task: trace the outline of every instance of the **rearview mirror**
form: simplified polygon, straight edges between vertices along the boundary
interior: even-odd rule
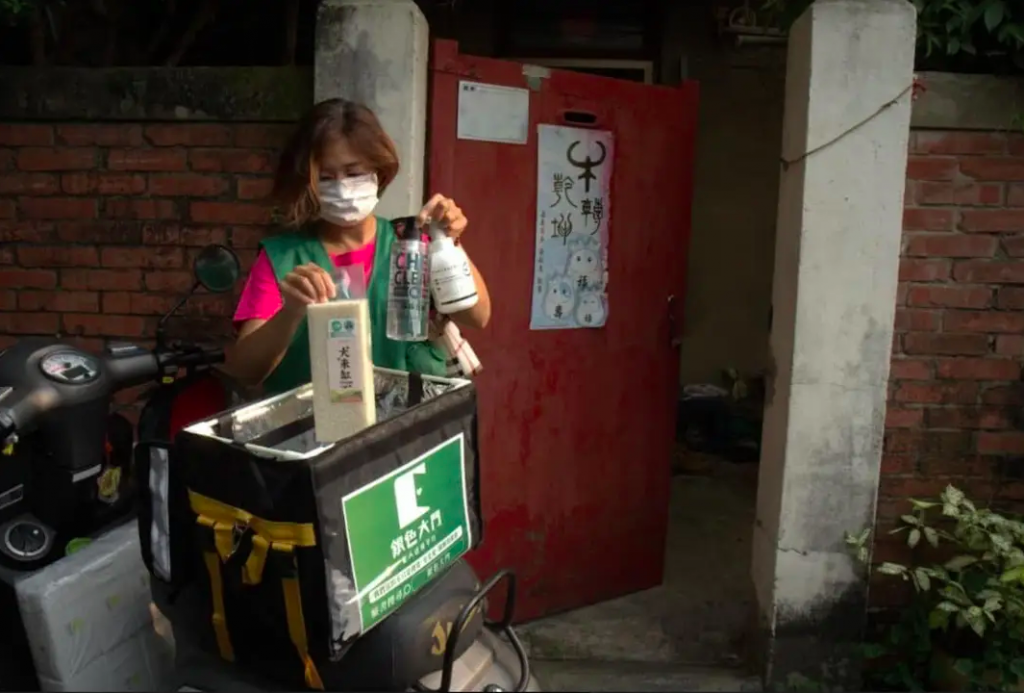
[[[230,249],[222,245],[217,244],[205,246],[195,258],[193,269],[196,282],[212,293],[225,293],[231,290],[239,279],[241,271],[238,256]]]

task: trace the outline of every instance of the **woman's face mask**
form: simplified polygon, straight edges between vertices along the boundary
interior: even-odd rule
[[[320,200],[320,218],[331,223],[341,225],[351,225],[360,222],[372,214],[378,203],[378,180],[376,174],[366,174],[337,179],[323,180],[319,182],[318,192]]]

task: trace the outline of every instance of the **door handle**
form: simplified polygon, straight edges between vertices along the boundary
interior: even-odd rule
[[[675,295],[670,295],[667,300],[669,329],[669,338],[670,348],[677,349],[682,345],[682,336],[677,328],[676,309],[676,299]]]

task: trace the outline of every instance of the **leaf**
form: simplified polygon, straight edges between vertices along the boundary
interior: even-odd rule
[[[1016,581],[1021,581],[1024,576],[1024,566],[1018,566],[1002,573],[999,578],[1000,582],[1004,583],[1008,583]]]
[[[945,566],[948,570],[960,572],[969,566],[977,562],[978,558],[968,555],[960,555],[948,561]]]
[[[909,499],[909,501],[915,509],[924,510],[930,509],[938,506],[939,503],[932,501],[923,501],[915,499]]]
[[[1011,660],[1008,666],[1009,670],[1020,679],[1024,679],[1024,658],[1016,658]]]
[[[961,608],[952,602],[948,601],[941,601],[936,607],[937,610],[948,613],[957,613]]]
[[[865,643],[863,646],[863,656],[867,659],[876,659],[886,655],[886,649],[881,645],[877,643]]]
[[[1002,0],[998,0],[990,2],[984,13],[984,23],[989,32],[993,31],[1003,22],[1005,14],[1005,6]]]
[[[956,660],[953,667],[956,672],[964,676],[970,676],[974,668],[974,664],[971,660],[962,658]]]
[[[930,628],[934,630],[942,629],[944,630],[948,628],[949,618],[949,614],[942,611],[934,610],[929,614],[928,623]]]
[[[923,530],[925,538],[930,545],[937,548],[939,544],[939,537],[938,532],[934,529],[930,527],[924,527]]]
[[[914,548],[919,542],[921,538],[922,534],[920,529],[915,528],[910,531],[908,536],[907,543],[910,548]]]
[[[913,526],[917,526],[921,524],[920,519],[913,515],[905,514],[900,517],[901,521],[908,525]]]
[[[965,499],[965,494],[957,488],[952,485],[947,485],[946,489],[943,491],[942,498],[944,502],[958,507]]]
[[[877,572],[888,575],[901,575],[905,573],[907,569],[903,566],[896,564],[887,562],[883,562],[876,568]]]
[[[966,622],[979,637],[983,637],[986,630],[986,626],[982,610],[976,606],[972,606],[965,611],[960,612]]]
[[[916,577],[917,583],[922,591],[929,591],[931,585],[929,575],[921,568],[917,568],[914,573]]]

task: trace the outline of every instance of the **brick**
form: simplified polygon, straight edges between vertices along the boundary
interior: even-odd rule
[[[971,154],[1003,154],[1007,152],[1008,146],[1006,135],[998,133],[977,133],[957,131],[929,131],[917,133],[913,151],[919,154],[944,155]]]
[[[141,244],[142,232],[139,222],[127,221],[90,220],[88,221],[67,221],[59,222],[57,226],[57,235],[60,240],[73,243],[120,244]]]
[[[17,298],[18,292],[8,289],[0,290],[0,311],[12,311],[17,309]],[[0,347],[1,350],[4,347]]]
[[[65,312],[77,312],[94,313],[99,311],[99,294],[92,292],[51,291],[20,291],[18,295],[19,308],[24,311]]]
[[[897,386],[894,393],[893,401],[903,403],[926,404],[973,404],[977,402],[979,390],[977,384],[973,382],[929,382],[901,381]]]
[[[1020,363],[1016,360],[989,358],[956,358],[952,359],[943,359],[937,362],[937,373],[940,378],[959,380],[1015,380],[1020,377],[1021,369]]]
[[[997,335],[995,345],[995,353],[999,355],[1016,357],[1020,357],[1024,356],[1024,336],[1018,335]]]
[[[1024,184],[1011,184],[1008,189],[1007,196],[1007,205],[1011,207],[1024,207]]]
[[[54,144],[53,129],[49,125],[35,124],[28,124],[0,123],[0,145],[16,147],[37,146],[48,146]]]
[[[57,284],[57,273],[51,270],[13,268],[6,268],[0,272],[0,288],[25,289],[53,289]]]
[[[86,170],[96,168],[96,150],[92,148],[60,148],[38,147],[26,147],[17,151],[16,166],[23,171],[47,171]]]
[[[988,311],[963,311],[951,310],[946,312],[943,323],[943,329],[948,332],[1016,333],[1024,332],[1024,313]]]
[[[267,148],[276,150],[284,147],[288,139],[295,130],[295,126],[290,124],[242,124],[235,127],[235,146],[243,148]]]
[[[1019,235],[1015,236],[1004,236],[1000,237],[1000,244],[1005,254],[1009,257],[1015,258],[1020,257],[1024,257],[1024,235]]]
[[[157,292],[162,292],[179,294],[189,290],[192,286],[194,282],[194,278],[191,272],[183,271],[152,271],[145,274],[145,286],[147,290]]]
[[[180,215],[177,204],[174,200],[162,199],[111,199],[106,201],[105,210],[105,217],[113,219],[138,219],[142,220],[177,219]]]
[[[259,204],[247,203],[215,202],[193,202],[190,206],[191,219],[195,222],[217,224],[255,224],[268,223],[271,218],[271,209],[267,206]]]
[[[272,193],[274,182],[272,178],[239,178],[237,181],[237,197],[241,200],[260,200],[268,198]]]
[[[956,211],[951,209],[929,208],[908,208],[904,210],[903,223],[903,229],[909,231],[951,231],[954,227],[956,216]]]
[[[97,217],[97,201],[93,199],[79,198],[33,197],[21,197],[19,201],[19,207],[24,217],[31,219],[88,219]]]
[[[1012,157],[965,157],[960,159],[959,169],[961,173],[976,180],[987,181],[1024,181],[1024,158]]]
[[[902,358],[892,359],[890,373],[890,380],[894,381],[899,380],[929,380],[933,378],[932,365],[930,361],[922,359]]]
[[[1003,287],[998,290],[996,302],[997,307],[1004,310],[1024,310],[1024,288],[1014,287]]]
[[[95,266],[98,262],[99,257],[95,247],[85,246],[23,246],[18,248],[18,260],[24,267],[64,267]]]
[[[993,458],[974,455],[948,457],[939,455],[926,455],[919,458],[919,465],[923,476],[953,476],[991,478],[993,469],[990,460]]]
[[[215,172],[256,173],[268,173],[272,171],[272,157],[269,153],[240,149],[192,149],[189,154],[190,162],[194,171]]]
[[[179,174],[177,175],[154,175],[150,176],[149,190],[152,195],[204,197],[214,197],[225,193],[229,187],[228,181],[223,178],[214,176],[193,174]]]
[[[1011,405],[1019,406],[1024,404],[1024,383],[1014,383],[1010,384],[998,385],[984,389],[981,393],[980,400],[983,404],[1000,405],[1006,406]]]
[[[1024,210],[1004,209],[978,210],[964,210],[961,214],[960,228],[965,231],[972,232],[1017,232],[1024,231]]]
[[[182,266],[183,253],[180,248],[154,246],[138,248],[111,246],[103,248],[101,254],[101,263],[104,267],[160,269],[174,269]]]
[[[170,124],[150,125],[145,128],[145,137],[152,144],[160,147],[175,146],[198,147],[213,147],[230,145],[233,139],[230,126],[206,123],[193,123],[191,124]]]
[[[119,291],[129,291],[142,289],[143,284],[142,271],[135,269],[70,269],[61,271],[60,282],[61,287],[68,290]]]
[[[59,191],[59,181],[55,175],[42,173],[13,173],[0,175],[0,195],[50,195]]]
[[[989,236],[976,236],[947,233],[932,234],[926,233],[912,233],[907,236],[904,254],[910,257],[990,257],[994,256],[999,245],[999,239]]]
[[[56,335],[59,330],[59,315],[54,313],[37,313],[18,312],[0,314],[0,332],[19,335]]]
[[[895,330],[901,332],[911,331],[915,332],[938,331],[942,322],[942,316],[940,311],[917,309],[898,308],[895,313]]]
[[[921,333],[909,333],[903,336],[903,347],[905,352],[910,355],[918,354],[949,355],[982,355],[989,352],[989,337],[984,334],[956,334],[923,332]]]
[[[245,227],[235,226],[232,230],[231,240],[233,248],[256,248],[261,240],[267,236],[267,232],[266,227]]]
[[[881,466],[881,471],[883,475],[912,473],[917,470],[914,457],[910,455],[905,455],[886,453],[882,455]],[[879,514],[883,513],[880,507]]]
[[[14,168],[14,151],[10,149],[0,148],[0,171],[13,170]]]
[[[1005,408],[990,406],[952,406],[948,407],[932,407],[927,410],[926,417],[926,424],[927,428],[950,429],[975,429],[998,430],[1009,428],[1013,425],[1013,420]]]
[[[986,432],[978,433],[977,446],[977,451],[982,454],[1024,454],[1024,433],[1018,432]]]
[[[97,146],[101,147],[124,146],[137,146],[143,144],[142,127],[138,125],[122,125],[79,124],[75,125],[61,125],[57,127],[57,138],[65,144],[73,146]]]
[[[958,168],[957,158],[949,157],[917,156],[909,156],[907,164],[907,178],[914,180],[946,181],[955,179]]]
[[[923,424],[924,416],[924,411],[921,409],[915,409],[893,406],[888,406],[886,413],[885,425],[889,428],[918,428]]]
[[[998,205],[1002,203],[1003,197],[1003,185],[999,183],[949,182],[936,182],[922,181],[914,184],[914,194],[913,198],[916,205],[952,205],[973,206]]]
[[[964,282],[983,283],[1024,284],[1024,261],[979,261],[973,260],[958,262],[953,270],[953,277],[958,281]]]
[[[14,219],[16,215],[16,208],[14,202],[11,200],[0,199],[0,220],[9,219]]]
[[[935,477],[926,478],[918,477],[889,477],[880,479],[879,494],[884,497],[895,498],[937,498],[951,482],[973,499],[985,499],[991,495],[992,485],[989,481],[964,479],[953,482],[951,478]]]
[[[126,337],[144,336],[146,330],[146,323],[143,318],[135,316],[112,315],[64,314],[62,322],[64,330],[72,335]]]
[[[973,308],[978,309],[992,306],[993,289],[984,286],[932,285],[911,285],[908,290],[906,300],[908,306],[919,307]]]
[[[112,170],[141,171],[178,171],[185,170],[187,159],[185,150],[181,149],[116,149],[110,151],[108,158],[108,168]]]
[[[211,244],[228,244],[228,230],[223,228],[198,227],[163,224],[159,225],[153,224],[145,228],[143,238],[144,243],[148,245],[164,245],[203,246]]]
[[[61,179],[61,187],[65,193],[76,195],[94,194],[103,195],[133,195],[145,193],[146,187],[145,177],[136,174],[100,172],[102,173],[75,173],[63,175]]]
[[[948,280],[951,274],[952,264],[949,260],[921,259],[913,259],[901,258],[899,268],[899,282],[932,282]]]

